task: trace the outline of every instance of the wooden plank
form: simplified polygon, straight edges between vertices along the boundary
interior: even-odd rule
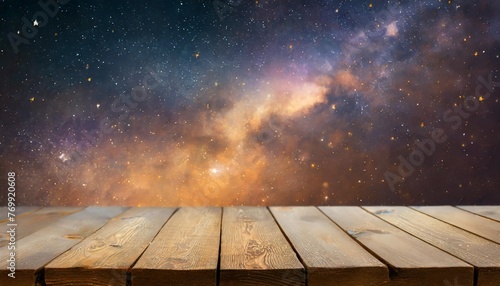
[[[17,206],[15,209],[14,215],[17,217],[18,216],[34,211],[41,208],[42,207],[34,206]],[[6,222],[8,218],[8,209],[5,205],[5,207],[0,207],[0,223]]]
[[[36,283],[43,283],[43,271],[38,271],[47,263],[64,252],[101,227],[113,217],[123,212],[127,208],[117,207],[89,207],[84,210],[63,218],[47,227],[46,227],[23,238],[16,242],[16,258],[15,285],[20,286],[27,285],[31,286]],[[8,245],[0,248],[0,285],[12,285],[13,279],[8,277],[9,269],[7,269],[10,252]]]
[[[416,210],[431,216],[445,222],[495,242],[500,244],[500,222],[495,221],[451,206],[425,206],[421,207],[412,207]]]
[[[45,280],[48,285],[125,285],[128,270],[143,252],[175,210],[175,208],[162,208],[158,207],[144,208],[139,207],[130,209],[113,219],[100,229],[66,252],[49,263],[45,268]]]
[[[51,224],[66,216],[73,214],[84,209],[84,207],[45,207],[16,217],[15,223],[17,223],[16,235],[16,239],[18,240]],[[7,245],[9,241],[10,235],[5,232],[0,233],[0,247]],[[9,222],[0,223],[0,229],[8,229]]]
[[[379,285],[389,280],[388,268],[364,249],[315,207],[271,207],[271,211],[283,231],[298,253],[307,269],[307,281],[309,286],[320,285]]]
[[[131,271],[133,286],[150,285],[217,285],[217,269],[218,265],[222,210],[217,207],[191,208],[186,206],[177,211],[161,230],[135,265]]]
[[[220,267],[220,285],[305,285],[305,270],[268,210],[264,207],[228,207],[224,209],[222,227]]]
[[[473,213],[498,221],[500,221],[500,206],[456,206],[459,208],[467,211]]]
[[[466,231],[441,221],[407,207],[362,207],[390,223],[419,238],[475,266],[475,270],[477,278],[477,285],[499,285],[500,277],[500,245],[485,239]]]
[[[353,237],[388,265],[391,271],[391,281],[388,285],[405,285],[412,286],[431,285],[442,286],[445,280],[452,281],[456,279],[463,285],[472,285],[474,281],[474,268],[470,265],[407,233],[358,207],[319,207],[319,209]]]

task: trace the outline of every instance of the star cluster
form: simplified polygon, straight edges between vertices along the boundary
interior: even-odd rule
[[[83,1],[72,0],[6,1],[0,4],[1,41],[0,52],[0,101],[2,110],[0,156],[2,174],[16,171],[20,204],[53,205],[274,205],[371,204],[500,204],[500,102],[500,3],[492,0],[468,1],[357,1],[262,1],[215,0],[211,1]]]

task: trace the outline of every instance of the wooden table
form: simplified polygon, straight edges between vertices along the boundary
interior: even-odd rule
[[[20,207],[16,211],[15,279],[9,277],[10,238],[5,208],[0,208],[0,223],[5,231],[0,234],[0,285],[261,285],[437,285],[452,286],[475,285],[500,285],[500,206],[444,206],[410,207],[401,206],[339,207],[184,207],[180,208],[142,207]]]

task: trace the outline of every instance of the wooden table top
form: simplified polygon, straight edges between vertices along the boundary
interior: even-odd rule
[[[431,285],[455,286],[472,285],[500,285],[500,206],[352,206],[320,207],[301,207],[17,207],[15,221],[9,221],[6,207],[0,207],[0,223],[6,231],[0,232],[0,285],[202,285]],[[8,269],[12,264],[11,253],[15,254],[14,269]],[[8,231],[15,228],[15,240]],[[15,279],[9,276],[15,269]]]

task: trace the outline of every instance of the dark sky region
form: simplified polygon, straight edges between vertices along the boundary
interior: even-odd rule
[[[6,187],[7,172],[16,172],[18,205],[224,205],[421,204],[500,204],[500,1],[490,0],[468,1],[363,1],[299,1],[231,0],[189,1],[5,0],[0,3],[0,93],[1,115],[0,170]],[[1,203],[6,203],[6,191],[0,193]]]

